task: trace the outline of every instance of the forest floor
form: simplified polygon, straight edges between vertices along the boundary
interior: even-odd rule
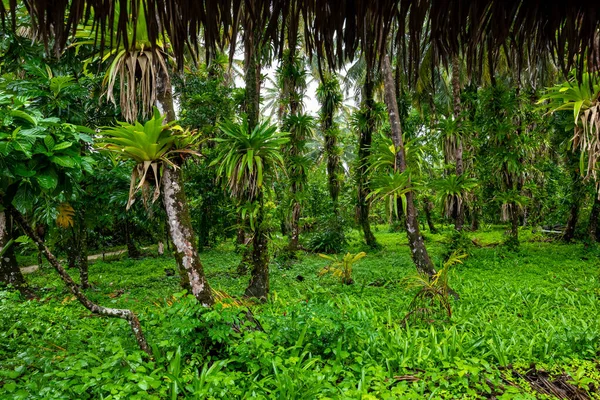
[[[367,256],[354,265],[354,285],[342,285],[331,275],[318,276],[328,260],[304,252],[296,263],[289,264],[274,256],[271,263],[271,296],[266,305],[228,298],[241,296],[249,278],[235,273],[239,258],[230,242],[203,252],[201,257],[211,285],[222,293],[222,301],[212,310],[204,310],[180,290],[177,276],[167,276],[164,270],[176,268],[172,257],[96,261],[90,268],[90,280],[95,286],[86,293],[96,302],[113,307],[127,307],[137,312],[155,357],[148,361],[138,349],[125,322],[97,317],[81,307],[50,269],[41,268],[26,277],[41,299],[26,302],[17,294],[0,290],[0,399],[168,399],[181,398],[375,399],[472,398],[521,399],[559,398],[600,399],[600,250],[580,244],[554,242],[523,229],[520,252],[512,252],[497,244],[503,240],[502,228],[468,234],[474,242],[465,261],[450,268],[450,285],[461,295],[460,300],[451,300],[452,317],[436,313],[404,323],[416,290],[407,288],[406,278],[415,275],[404,233],[390,233],[385,226],[375,233],[383,248],[373,252],[364,247],[357,232],[349,234],[349,252],[367,251]],[[425,234],[429,250],[438,265],[448,251],[450,230],[438,235]],[[262,330],[244,326],[244,305],[250,307]],[[275,251],[285,242],[276,240]]]

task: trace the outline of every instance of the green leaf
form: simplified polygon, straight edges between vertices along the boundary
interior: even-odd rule
[[[54,138],[50,135],[48,135],[44,137],[44,143],[49,152],[53,150],[55,146],[55,142]]]
[[[52,162],[63,167],[68,168],[72,168],[76,166],[76,163],[74,159],[68,156],[53,156],[49,158]]]
[[[71,142],[62,142],[54,146],[53,150],[56,152],[57,151],[63,150],[72,146],[74,144]]]
[[[48,190],[52,190],[56,188],[58,184],[58,178],[56,174],[53,170],[47,171],[49,172],[39,174],[35,177],[38,183],[42,189]]]

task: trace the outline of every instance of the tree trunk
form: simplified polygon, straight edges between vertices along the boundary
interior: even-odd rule
[[[564,242],[569,242],[573,240],[575,235],[576,225],[577,225],[581,199],[584,198],[583,186],[580,175],[576,167],[571,173],[572,183],[571,187],[570,210],[563,238]],[[570,164],[575,164],[575,157],[571,156],[568,158],[573,159]]]
[[[431,211],[434,207],[433,203],[431,201],[427,200],[425,203],[423,208],[425,213],[426,219],[430,233],[434,234],[438,233],[437,229],[436,229],[432,219]]]
[[[131,227],[131,223],[127,213],[129,211],[126,211],[125,219],[124,223],[125,227],[125,239],[128,255],[128,257],[132,259],[138,259],[141,255],[140,251],[137,247],[133,239],[131,232],[132,231]]]
[[[268,266],[269,262],[268,245],[268,240],[267,233],[263,224],[264,214],[263,195],[261,192],[258,199],[259,205],[258,215],[256,217],[254,233],[252,240],[252,263],[251,278],[248,286],[245,292],[245,297],[254,297],[264,301],[266,300],[269,292],[269,271]]]
[[[452,60],[452,79],[453,101],[453,110],[454,118],[458,121],[460,118],[461,111],[460,92],[460,63],[458,57],[454,56]],[[458,137],[456,147],[456,153],[454,154],[455,162],[455,172],[458,177],[464,173],[463,156],[463,146],[461,134],[457,133]],[[463,201],[454,201],[455,207],[454,213],[455,219],[455,229],[460,232],[463,228],[465,215]]]
[[[189,289],[199,302],[206,307],[212,306],[214,302],[211,288],[204,273],[202,264],[199,257],[184,189],[181,166],[176,167],[163,163],[163,174],[161,178],[162,196],[170,235],[174,248],[176,260],[179,268],[182,286]],[[166,115],[166,122],[172,121],[176,118],[169,77],[162,74],[158,77],[157,102]]]
[[[578,219],[579,209],[579,204],[576,200],[571,205],[569,215],[565,229],[563,239],[565,242],[569,242],[573,240],[575,235],[575,231]]]
[[[589,239],[591,243],[598,241],[599,235],[598,226],[598,222],[600,215],[600,200],[596,192],[594,195],[594,200],[590,216],[588,228]]]
[[[140,349],[152,357],[152,353],[143,333],[140,323],[136,315],[130,309],[119,309],[103,307],[96,304],[89,300],[70,276],[29,225],[21,214],[11,206],[10,212],[15,220],[21,227],[26,234],[33,240],[49,262],[52,265],[71,292],[78,300],[81,304],[93,313],[110,317],[118,318],[126,320],[129,324]]]
[[[367,71],[364,88],[364,104],[367,115],[367,122],[364,127],[360,129],[359,136],[357,179],[357,188],[358,200],[357,204],[358,210],[358,220],[364,234],[366,243],[369,247],[374,248],[378,247],[376,239],[370,228],[369,216],[370,212],[370,203],[367,199],[370,192],[368,184],[368,177],[369,159],[371,152],[372,136],[374,128],[374,99],[373,92],[372,71]]]
[[[6,211],[0,211],[0,283],[4,285],[11,285],[22,292],[27,289],[27,285],[25,279],[18,265],[14,250],[15,243],[11,242],[12,236],[12,229],[10,217]]]
[[[89,267],[88,262],[87,239],[87,227],[85,223],[85,208],[82,206],[79,211],[80,211],[80,215],[79,228],[80,232],[79,239],[78,265],[80,273],[80,283],[82,288],[86,289],[90,287],[89,280]]]
[[[519,243],[518,233],[519,223],[519,209],[518,205],[514,202],[512,202],[509,207],[509,211],[511,222],[511,239],[515,245]]]
[[[182,279],[182,286],[187,287],[203,306],[212,306],[214,301],[211,289],[204,273],[202,264],[199,258],[190,217],[187,200],[183,188],[183,180],[181,174],[181,168],[176,169],[169,165],[163,165],[162,188],[163,200],[167,217],[170,235],[175,249],[175,255]]]
[[[389,56],[384,56],[383,61],[385,100],[390,122],[393,143],[397,150],[395,168],[402,173],[407,169],[405,152],[394,86],[395,86]],[[420,234],[413,192],[408,192],[406,195],[406,222],[407,234],[412,257],[418,271],[423,274],[434,275],[436,271],[426,249],[422,235]]]

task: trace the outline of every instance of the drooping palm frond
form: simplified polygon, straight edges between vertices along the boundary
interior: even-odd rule
[[[200,2],[192,0],[170,0],[167,5],[163,0],[108,0],[101,2],[85,0],[65,0],[49,6],[46,0],[27,1],[33,25],[47,44],[54,39],[56,53],[63,48],[79,22],[89,19],[102,30],[98,40],[104,41],[105,32],[114,32],[113,43],[123,43],[128,49],[127,23],[138,19],[140,9],[149,20],[148,37],[153,44],[165,35],[170,41],[175,55],[180,63],[187,48],[197,50],[201,44],[216,54],[226,41],[231,41],[231,56],[235,51],[235,42],[228,39],[238,36],[238,21],[253,19],[258,26],[264,27],[263,42],[271,43],[276,55],[282,57],[286,32],[298,32],[302,29],[307,52],[327,61],[331,66],[340,66],[356,57],[360,48],[368,64],[373,64],[384,51],[389,34],[394,32],[395,40],[408,56],[412,69],[418,69],[423,50],[422,37],[435,48],[434,64],[445,63],[453,57],[464,53],[469,71],[476,72],[485,61],[493,65],[502,49],[507,49],[515,68],[524,69],[540,55],[554,53],[561,69],[565,73],[576,67],[579,78],[586,68],[597,69],[600,64],[597,36],[600,23],[597,6],[594,2],[560,2],[551,7],[543,0],[512,0],[491,2],[482,0],[421,1],[413,0],[346,1],[330,0],[208,0]],[[21,5],[19,1],[10,1],[8,5],[0,1],[0,17],[5,21],[8,16],[16,26],[16,15]],[[423,31],[428,26],[426,37]]]

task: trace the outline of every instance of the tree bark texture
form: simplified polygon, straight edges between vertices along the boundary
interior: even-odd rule
[[[162,179],[162,191],[163,201],[167,217],[170,236],[174,246],[176,259],[180,270],[180,275],[185,272],[191,293],[195,296],[202,305],[208,307],[213,305],[214,300],[210,286],[206,278],[198,253],[187,202],[183,188],[183,182],[181,168],[176,169],[169,165],[164,165]]]
[[[395,86],[389,56],[384,56],[383,64],[385,101],[390,121],[393,142],[397,152],[395,167],[397,171],[405,172],[407,168],[405,151],[394,86]],[[412,258],[419,272],[430,276],[434,275],[436,271],[426,249],[422,235],[420,233],[413,192],[406,192],[406,225],[408,240]]]
[[[370,192],[368,178],[369,159],[371,152],[372,136],[374,128],[374,100],[372,76],[373,71],[367,71],[364,87],[364,104],[366,111],[367,124],[359,131],[358,166],[357,170],[358,218],[359,224],[363,230],[366,244],[370,247],[375,249],[378,245],[376,239],[370,228],[369,216],[370,212],[370,203],[367,198]]]
[[[23,230],[36,244],[48,261],[57,272],[65,284],[81,304],[93,313],[109,317],[119,318],[126,320],[129,324],[140,349],[152,357],[152,353],[143,333],[140,323],[136,315],[130,309],[121,309],[109,308],[98,305],[89,300],[54,256],[49,250],[20,213],[11,205],[10,212],[16,222],[20,225]]]
[[[212,306],[214,301],[211,288],[204,273],[196,245],[196,241],[191,221],[188,204],[185,194],[181,167],[164,164],[161,180],[163,204],[166,212],[168,229],[174,249],[175,256],[179,269],[182,286],[190,291],[203,306],[208,307]],[[172,95],[170,80],[168,76],[161,74],[158,80],[158,89],[157,102],[166,115],[166,122],[173,121],[176,117]]]

